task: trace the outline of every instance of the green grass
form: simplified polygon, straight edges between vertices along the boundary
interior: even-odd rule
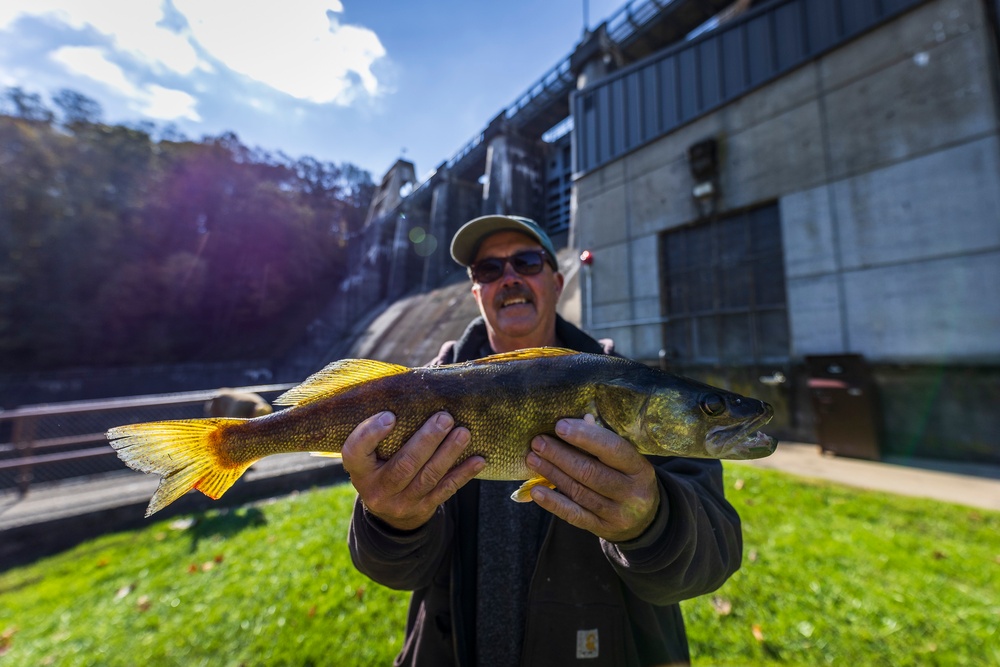
[[[0,574],[0,665],[387,665],[400,648],[408,595],[375,585],[353,570],[344,543],[354,489],[341,486],[294,495],[276,502],[195,516],[193,522],[153,522],[142,530],[101,537],[60,555]],[[727,494],[744,519],[744,567],[719,592],[683,603],[694,661],[701,665],[999,665],[1000,656],[1000,513],[861,491],[744,466],[727,467]]]

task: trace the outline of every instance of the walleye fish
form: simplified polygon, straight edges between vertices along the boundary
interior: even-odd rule
[[[147,518],[193,488],[216,500],[255,462],[271,454],[305,452],[338,457],[344,441],[361,421],[381,411],[392,411],[398,420],[394,429],[375,451],[382,460],[391,457],[433,413],[445,410],[472,435],[463,457],[484,456],[487,465],[477,477],[488,480],[529,480],[511,496],[515,501],[530,502],[529,489],[538,484],[552,485],[529,470],[525,462],[533,436],[552,433],[559,418],[590,415],[634,445],[641,454],[727,459],[756,459],[772,454],[777,441],[758,430],[774,416],[770,405],[619,357],[581,353],[559,348],[532,348],[458,364],[415,368],[369,360],[340,360],[332,363],[274,401],[292,407],[256,418],[212,418],[153,422],[114,427],[106,435],[121,460],[135,470],[162,476],[147,509]]]

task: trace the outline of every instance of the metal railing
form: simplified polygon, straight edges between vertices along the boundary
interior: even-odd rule
[[[27,494],[32,484],[58,481],[129,470],[118,460],[104,433],[113,426],[151,421],[205,417],[203,405],[217,394],[217,389],[190,392],[26,406],[0,412],[0,491],[16,489],[21,496]],[[234,391],[270,396],[291,388],[295,384],[272,384],[243,387]]]

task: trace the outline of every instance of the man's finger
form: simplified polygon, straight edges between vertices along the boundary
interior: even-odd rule
[[[451,431],[422,468],[410,486],[410,490],[417,496],[421,497],[429,494],[455,465],[462,455],[471,439],[468,429],[459,426]]]
[[[402,490],[410,485],[433,455],[454,425],[454,419],[446,412],[440,412],[428,419],[392,457],[384,464],[381,472],[384,476],[382,480],[387,489]]]
[[[580,452],[571,447],[545,436],[538,436],[530,442],[532,451],[528,454],[527,461],[528,467],[554,484],[560,493],[585,509],[598,515],[606,513],[613,509],[607,484],[620,484],[621,473],[610,469],[591,456]]]
[[[394,414],[386,411],[372,416],[359,424],[346,439],[341,452],[344,469],[350,474],[357,474],[364,475],[373,471],[380,465],[375,450],[383,439],[390,434],[396,423]]]
[[[589,414],[583,419],[562,419],[557,422],[555,432],[564,441],[594,456],[604,464],[626,474],[635,474],[642,469],[641,457],[636,448],[612,431],[597,424]]]

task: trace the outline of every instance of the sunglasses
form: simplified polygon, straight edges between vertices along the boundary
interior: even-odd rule
[[[546,262],[550,260],[549,254],[544,250],[525,250],[506,257],[489,257],[472,264],[469,268],[472,279],[479,284],[487,284],[497,280],[503,276],[506,265],[509,263],[517,274],[524,276],[531,276],[539,274],[543,269]]]

